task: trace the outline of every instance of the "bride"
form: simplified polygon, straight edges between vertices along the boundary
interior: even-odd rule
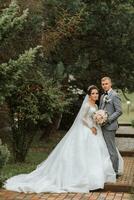
[[[54,193],[75,192],[87,193],[91,190],[95,190],[100,188],[104,188],[104,183],[109,182],[116,183],[116,177],[105,142],[103,138],[102,133],[100,126],[94,123],[92,117],[94,112],[98,109],[95,103],[99,95],[97,87],[93,85],[88,88],[88,93],[85,98],[82,105],[80,110],[71,128],[59,143],[45,161],[42,162],[35,170],[28,174],[22,174],[9,178],[5,183],[3,187],[9,190],[20,192],[30,193],[35,192],[35,193],[48,192]],[[118,151],[119,159],[119,173],[122,173],[123,167],[123,161]]]

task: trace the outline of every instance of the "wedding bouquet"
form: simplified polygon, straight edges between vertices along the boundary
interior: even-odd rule
[[[104,124],[107,120],[108,116],[107,112],[104,110],[99,109],[101,110],[96,111],[94,115],[93,114],[93,119],[96,123],[100,125]]]

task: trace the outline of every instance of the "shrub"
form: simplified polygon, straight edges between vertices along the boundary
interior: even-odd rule
[[[10,154],[9,149],[8,151],[7,145],[3,145],[0,139],[0,186],[2,186],[2,182],[5,181],[3,179],[2,170],[5,165],[7,162],[9,158]]]

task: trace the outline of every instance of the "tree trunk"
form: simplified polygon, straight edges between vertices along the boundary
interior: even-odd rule
[[[34,137],[36,132],[34,132],[30,133],[30,130],[23,130],[25,129],[20,130],[16,130],[16,129],[12,127],[12,143],[13,151],[14,161],[17,162],[25,162],[27,154],[29,150]],[[27,132],[31,134],[27,135]]]
[[[14,152],[14,159],[15,163],[20,162],[22,163],[25,162],[26,158],[26,154],[25,154],[22,152]]]

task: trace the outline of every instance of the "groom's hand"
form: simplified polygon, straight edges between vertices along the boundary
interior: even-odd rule
[[[96,135],[97,133],[97,129],[94,127],[91,128],[93,134]]]

